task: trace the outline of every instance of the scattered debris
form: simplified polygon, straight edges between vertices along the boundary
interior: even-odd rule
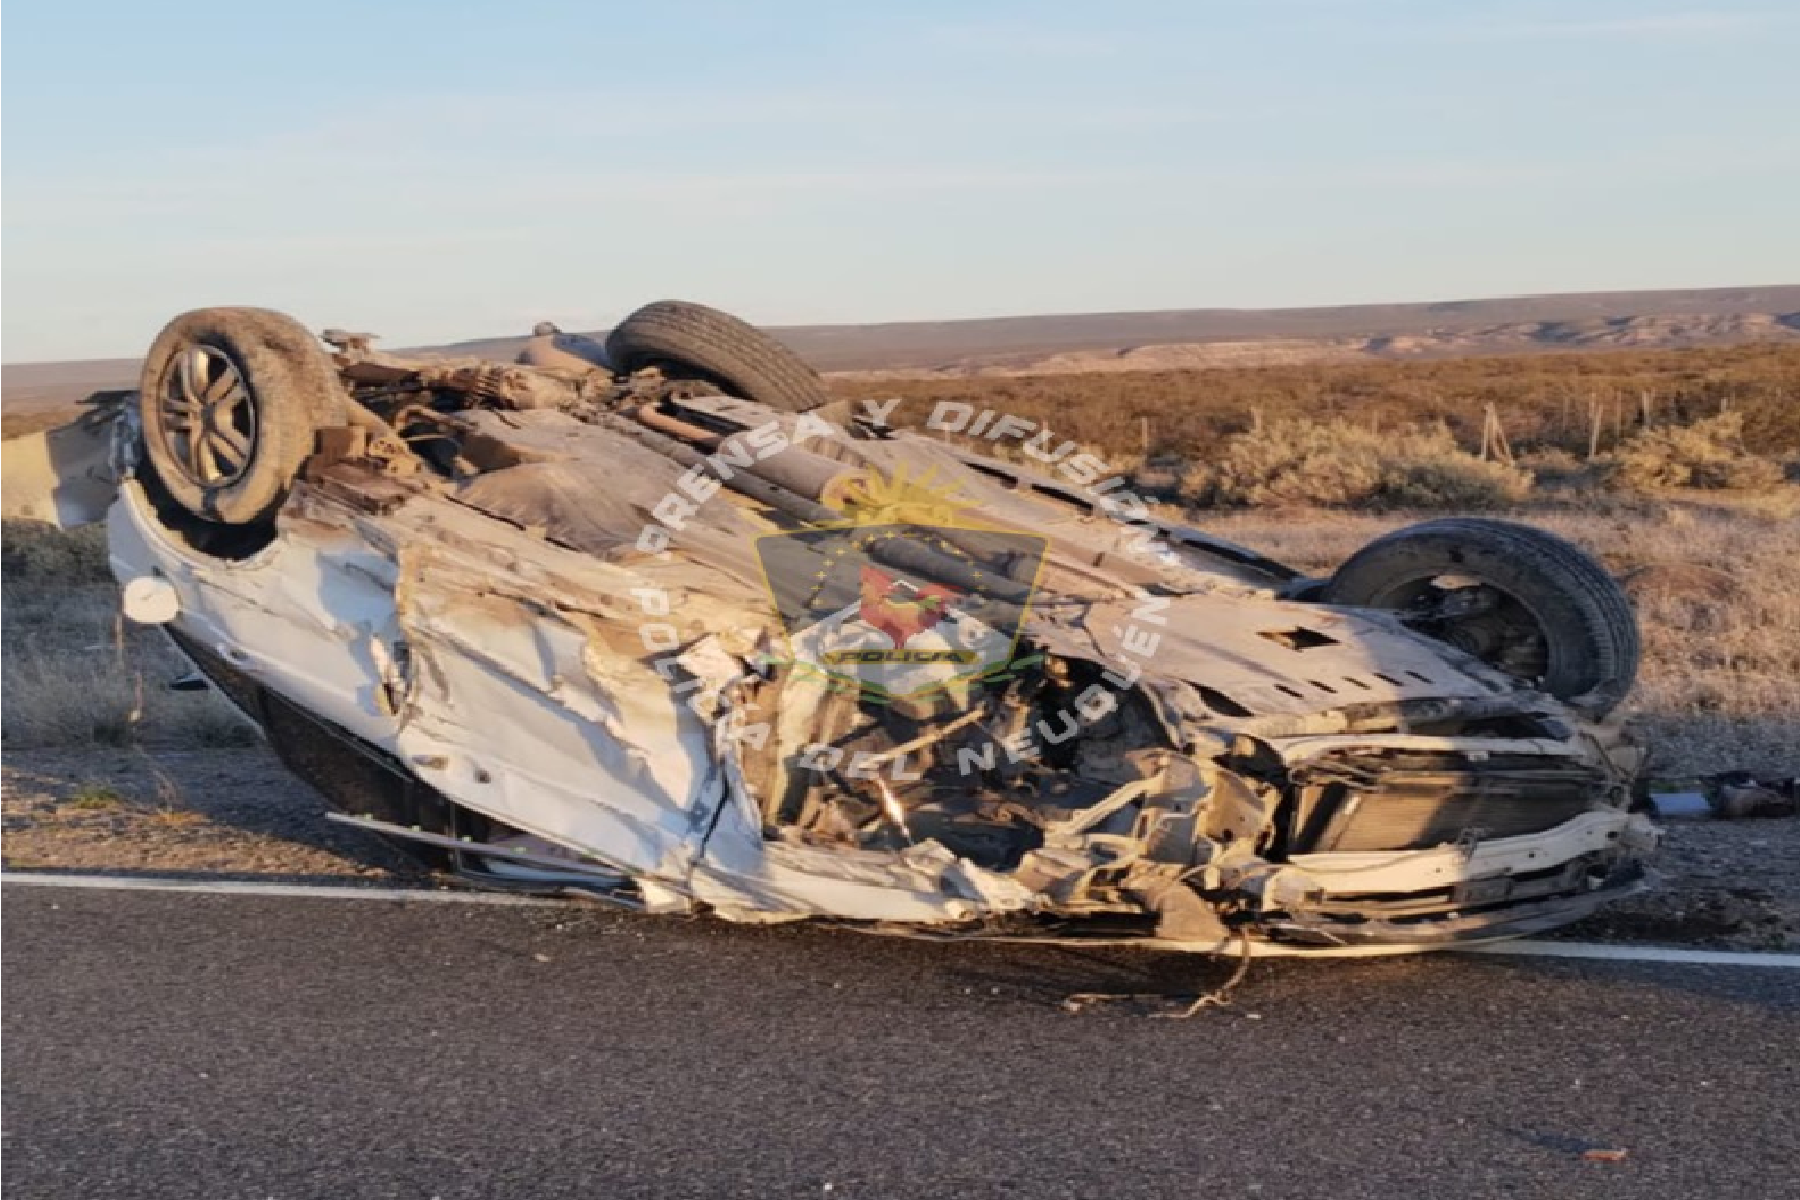
[[[1105,993],[1074,993],[1064,999],[1062,1006],[1066,1012],[1080,1013],[1097,1004],[1128,1001],[1166,1004],[1171,1001],[1187,1001],[1179,1010],[1171,1012],[1151,1012],[1151,1017],[1173,1019],[1189,1019],[1208,1007],[1225,1007],[1231,1003],[1231,995],[1247,976],[1253,957],[1253,947],[1248,937],[1239,938],[1241,945],[1237,963],[1231,975],[1218,987],[1192,998],[1159,994]],[[1261,1019],[1259,1013],[1245,1013],[1246,1019]]]
[[[1708,782],[1705,796],[1719,818],[1729,820],[1759,818],[1792,817],[1800,807],[1800,778],[1767,781],[1759,780],[1747,772],[1735,771],[1713,776]]]
[[[1800,777],[1759,778],[1746,771],[1738,770],[1711,775],[1698,780],[1651,782],[1646,793],[1655,815],[1664,820],[1736,820],[1792,817],[1800,812]]]
[[[1660,820],[1671,821],[1709,820],[1714,818],[1715,812],[1705,793],[1699,790],[1661,791],[1652,790],[1649,794],[1649,802],[1654,815]]]

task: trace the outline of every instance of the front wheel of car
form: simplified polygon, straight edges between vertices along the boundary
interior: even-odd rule
[[[1323,603],[1396,610],[1409,626],[1465,651],[1597,718],[1622,702],[1635,680],[1640,658],[1639,630],[1630,602],[1619,585],[1596,560],[1566,540],[1531,526],[1487,518],[1444,518],[1403,528],[1371,542],[1341,565],[1318,597]]]
[[[345,397],[332,363],[306,328],[283,314],[256,308],[213,308],[189,311],[171,321],[153,343],[142,369],[139,401],[147,459],[163,488],[182,508],[210,523],[234,527],[265,521],[281,505],[303,461],[313,452],[318,428],[342,423]]]

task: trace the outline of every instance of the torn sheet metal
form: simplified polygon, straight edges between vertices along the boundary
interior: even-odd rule
[[[948,936],[1117,938],[1190,950],[1325,953],[1416,949],[1546,927],[1635,888],[1655,831],[1628,807],[1639,755],[1619,733],[1387,614],[1283,599],[1296,574],[1257,555],[1163,525],[1069,481],[1038,483],[925,438],[682,388],[658,377],[548,371],[528,364],[412,364],[347,336],[337,360],[344,386],[368,414],[355,437],[327,432],[262,536],[221,532],[177,511],[144,472],[126,477],[108,516],[112,560],[121,581],[157,580],[165,628],[337,806],[444,867],[495,886],[606,887],[651,911],[704,911],[744,922],[828,918]],[[57,508],[77,517],[112,493],[82,489],[83,466]],[[46,447],[24,479],[72,474]],[[861,622],[882,636],[823,638]],[[92,428],[64,445],[97,447]]]

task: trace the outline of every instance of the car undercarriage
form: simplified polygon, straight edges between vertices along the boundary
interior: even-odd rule
[[[662,302],[628,318],[604,347],[548,348],[517,363],[388,356],[365,335],[328,331],[331,354],[289,320],[255,310],[208,310],[176,320],[153,348],[139,392],[115,396],[85,423],[81,453],[45,450],[43,510],[105,519],[127,616],[158,625],[344,819],[482,886],[580,894],[654,912],[708,912],[739,921],[825,919],[933,937],[1087,939],[1254,953],[1388,953],[1526,933],[1569,922],[1637,886],[1657,832],[1632,804],[1642,754],[1612,715],[1636,670],[1636,626],[1615,584],[1577,549],[1527,526],[1461,517],[1427,522],[1372,544],[1324,581],[1165,518],[1097,455],[1037,427],[1015,428],[1012,461],[891,421],[893,404],[833,402],[804,365],[766,336],[701,306]]]

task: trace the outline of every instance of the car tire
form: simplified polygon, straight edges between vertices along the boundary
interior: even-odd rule
[[[766,333],[729,314],[699,304],[664,299],[644,306],[626,317],[607,337],[606,353],[614,368],[626,374],[654,366],[672,377],[705,379],[733,395],[788,412],[804,412],[819,407],[829,399],[820,376],[790,348]]]
[[[1319,598],[1327,604],[1393,609],[1417,615],[1419,602],[1439,580],[1453,576],[1487,586],[1502,598],[1496,602],[1518,622],[1530,621],[1540,639],[1530,672],[1510,671],[1588,715],[1602,717],[1623,700],[1635,680],[1641,652],[1638,625],[1626,593],[1598,562],[1568,541],[1537,528],[1506,521],[1481,518],[1444,518],[1406,527],[1373,541],[1340,565]],[[1505,671],[1511,668],[1502,655],[1486,653],[1480,639],[1465,645],[1471,627],[1457,628],[1453,619],[1408,622],[1472,653]]]
[[[251,525],[266,520],[281,506],[302,463],[314,450],[318,428],[344,423],[345,394],[330,360],[307,329],[283,314],[256,308],[211,308],[186,312],[169,323],[153,343],[142,369],[139,400],[147,459],[164,489],[182,508],[206,521],[223,525]]]

